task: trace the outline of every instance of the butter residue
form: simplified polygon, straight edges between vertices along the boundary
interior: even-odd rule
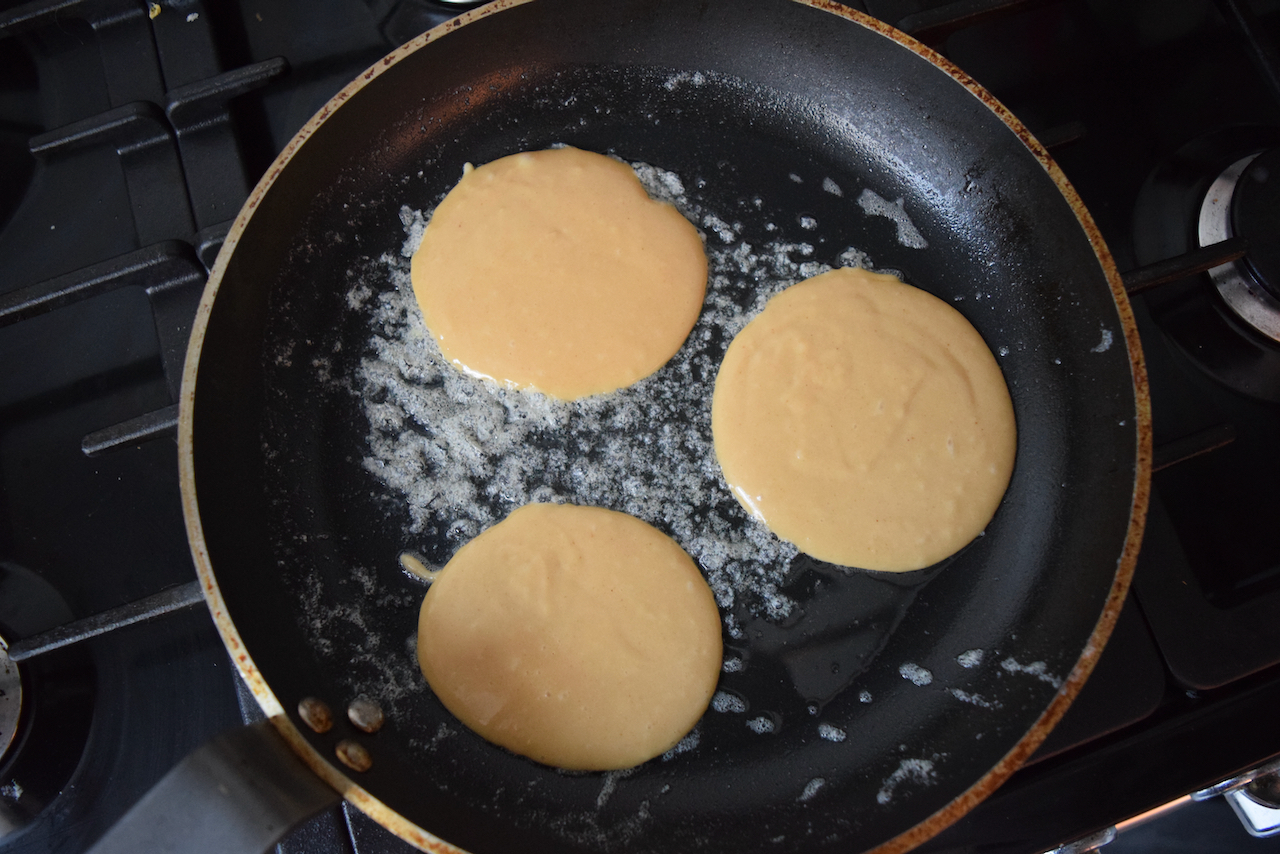
[[[898,243],[909,248],[918,249],[927,248],[928,244],[925,238],[915,227],[905,209],[903,199],[898,199],[893,202],[889,202],[869,188],[863,190],[856,201],[866,214],[888,218],[894,222],[897,230],[896,234]]]

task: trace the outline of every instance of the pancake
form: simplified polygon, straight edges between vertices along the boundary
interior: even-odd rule
[[[418,652],[421,668],[437,698],[462,722],[489,741],[545,764],[575,770],[613,770],[637,765],[672,748],[699,720],[714,693],[722,660],[720,621],[714,597],[690,557],[669,537],[633,516],[604,509],[569,505],[535,504],[522,507],[459,550],[430,587],[420,610]]]
[[[910,571],[935,564],[970,543],[990,522],[1009,483],[1015,456],[1016,430],[1011,399],[998,364],[977,330],[948,303],[890,276],[846,267],[806,280],[778,294],[731,342],[717,376],[711,412],[715,451],[728,487],[743,506],[777,535],[815,558],[846,566],[885,571]]]
[[[446,358],[467,372],[516,388],[533,388],[560,399],[573,399],[623,388],[655,372],[677,352],[697,320],[705,294],[708,265],[698,231],[671,205],[650,200],[631,167],[608,157],[569,147],[511,155],[467,171],[433,213],[410,265],[413,287],[425,320]]]

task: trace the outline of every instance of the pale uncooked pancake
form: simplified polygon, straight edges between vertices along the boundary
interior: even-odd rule
[[[1011,400],[1000,369],[980,335],[957,310],[932,295],[890,276],[841,268],[794,285],[773,298],[730,344],[715,383],[712,421],[715,451],[730,489],[742,504],[780,537],[820,560],[873,570],[904,571],[927,567],[955,553],[982,532],[993,516],[1009,483],[1015,455],[1016,433]]]
[[[722,661],[720,622],[714,597],[690,557],[670,538],[633,516],[604,509],[564,505],[537,504],[524,506],[459,550],[427,592],[419,617],[418,660],[433,691],[456,717],[487,740],[548,765],[579,770],[610,770],[635,766],[670,749],[696,724],[713,695]]]
[[[532,387],[558,398],[571,399],[623,388],[655,372],[677,352],[695,323],[705,295],[707,262],[697,230],[670,205],[650,200],[631,167],[604,156],[568,147],[508,156],[467,172],[434,212],[410,265],[413,287],[426,322],[446,357],[468,372],[515,387]]]

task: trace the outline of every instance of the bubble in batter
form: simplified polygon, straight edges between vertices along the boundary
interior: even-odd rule
[[[630,166],[601,155],[569,147],[512,155],[468,171],[436,209],[411,264],[413,287],[427,324],[447,359],[468,372],[513,387],[531,387],[560,399],[573,399],[623,388],[655,372],[677,352],[696,321],[706,292],[707,262],[698,231],[671,205],[650,199]]]
[[[977,536],[991,520],[1009,482],[1015,457],[1016,433],[1011,400],[1000,369],[979,333],[950,305],[891,276],[846,268],[815,276],[780,293],[733,339],[720,368],[713,397],[712,422],[715,451],[730,489],[741,503],[780,537],[820,560],[873,570],[906,571],[927,567],[953,554]]]
[[[459,550],[431,586],[420,609],[418,661],[434,693],[455,716],[487,740],[548,765],[577,770],[611,770],[635,766],[670,749],[697,724],[714,692],[723,658],[719,614],[711,592],[690,557],[671,538],[634,517],[610,509],[535,503],[520,508]]]

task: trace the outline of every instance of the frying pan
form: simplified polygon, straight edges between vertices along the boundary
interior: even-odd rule
[[[902,851],[938,832],[991,792],[1028,757],[1065,710],[1097,660],[1127,590],[1145,514],[1150,465],[1149,410],[1137,333],[1113,263],[1086,210],[1048,155],[1000,105],[940,56],[865,16],[820,0],[536,0],[496,3],[452,21],[388,56],[336,96],[287,146],[242,209],[217,260],[194,327],[184,379],[179,433],[183,499],[194,556],[219,630],[250,689],[284,738],[318,775],[391,831],[425,849],[474,851]],[[396,290],[389,275],[413,211],[429,212],[470,162],[566,143],[659,167],[678,177],[709,246],[785,244],[813,264],[839,265],[850,248],[959,307],[997,354],[1012,394],[1019,429],[1016,467],[1005,499],[983,536],[942,566],[894,577],[827,566],[798,555],[772,570],[792,609],[776,613],[748,594],[722,598],[729,658],[717,702],[678,750],[623,774],[567,774],[485,744],[449,716],[417,675],[411,647],[423,587],[396,563],[404,547],[442,562],[475,528],[423,524],[368,463],[371,428],[357,376],[371,357],[369,306]],[[362,694],[384,706],[388,723],[372,736],[340,723],[318,734],[298,720],[298,701],[317,696],[339,711]],[[342,737],[366,746],[373,766],[357,773],[333,758]],[[743,275],[727,283],[747,304],[761,280]],[[706,420],[697,411],[663,414],[696,431]],[[650,522],[686,540],[661,516]],[[513,509],[497,494],[493,514]]]

